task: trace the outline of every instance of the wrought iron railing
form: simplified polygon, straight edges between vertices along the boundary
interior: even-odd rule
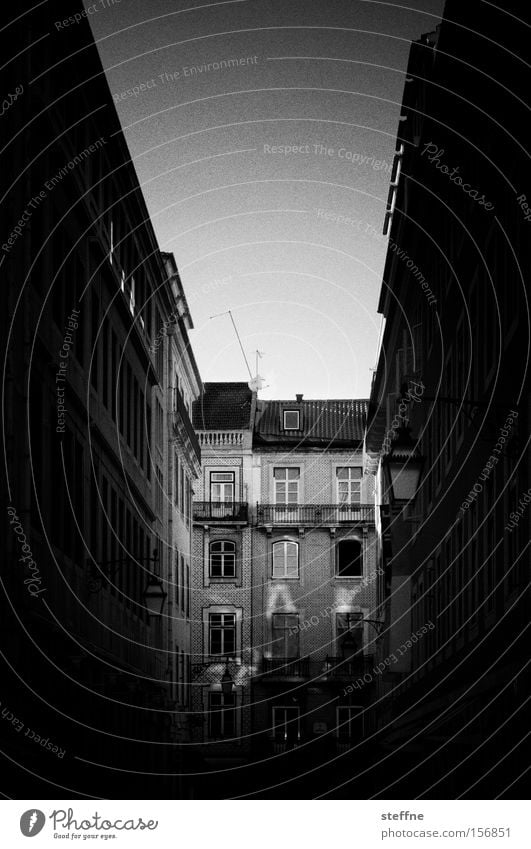
[[[195,521],[229,521],[248,522],[248,506],[247,502],[235,502],[193,501],[193,517]]]
[[[283,677],[310,677],[310,660],[308,657],[302,658],[292,658],[276,657],[274,658],[263,658],[262,663],[262,670],[263,674],[268,674]]]
[[[201,449],[198,437],[192,423],[187,409],[181,394],[178,390],[174,394],[174,399],[173,422],[175,435],[178,435],[182,428],[188,438],[191,444],[193,450],[199,463],[201,462]]]
[[[273,658],[266,657],[262,658],[262,672],[263,676],[280,677],[300,677],[324,680],[351,680],[361,677],[367,673],[371,674],[375,663],[373,655],[359,655],[348,658],[328,656],[324,659],[319,660],[308,657],[296,658],[277,657]]]
[[[360,677],[372,671],[374,666],[374,656],[361,654],[346,659],[339,656],[334,657],[330,656],[326,657],[324,664],[326,669],[326,674],[327,678],[331,678],[352,679]]]

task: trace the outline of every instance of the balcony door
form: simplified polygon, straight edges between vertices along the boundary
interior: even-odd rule
[[[210,477],[210,498],[212,514],[212,518],[223,518],[232,514],[234,506],[235,472],[211,472]]]
[[[287,521],[285,522],[297,521],[299,497],[300,469],[296,467],[276,467],[273,472],[274,482],[275,521]]]
[[[300,741],[300,708],[292,706],[279,706],[273,708],[273,734],[275,742],[288,746],[296,746]]]
[[[361,467],[337,467],[336,474],[337,502],[339,506],[336,509],[336,520],[349,522],[358,521],[362,518],[360,509],[361,495],[361,487],[362,471]]]

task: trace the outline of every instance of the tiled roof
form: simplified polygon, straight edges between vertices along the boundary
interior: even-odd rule
[[[368,404],[368,400],[328,400],[274,401],[259,401],[255,426],[255,443],[299,443],[303,445],[341,443],[358,443],[363,440],[365,428]],[[283,430],[283,410],[299,410],[301,414],[300,419],[301,430]]]
[[[250,428],[252,393],[247,383],[241,382],[212,382],[204,384],[204,392],[193,406],[193,424],[196,430],[226,430]]]

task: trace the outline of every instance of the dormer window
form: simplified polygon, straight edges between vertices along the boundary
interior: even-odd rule
[[[300,410],[283,410],[283,426],[284,430],[300,430]]]

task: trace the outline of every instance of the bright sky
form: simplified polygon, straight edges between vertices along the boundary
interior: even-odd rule
[[[254,374],[255,349],[264,353],[259,367],[267,385],[260,397],[368,397],[372,371],[376,363],[380,318],[376,311],[387,242],[381,234],[410,40],[436,28],[443,0],[411,0],[406,4],[368,0],[238,0],[208,4],[168,0],[117,0],[108,8],[98,7],[89,17],[161,248],[175,254],[193,317],[192,343],[203,380],[244,380],[249,377],[229,316],[209,317],[231,309]]]

